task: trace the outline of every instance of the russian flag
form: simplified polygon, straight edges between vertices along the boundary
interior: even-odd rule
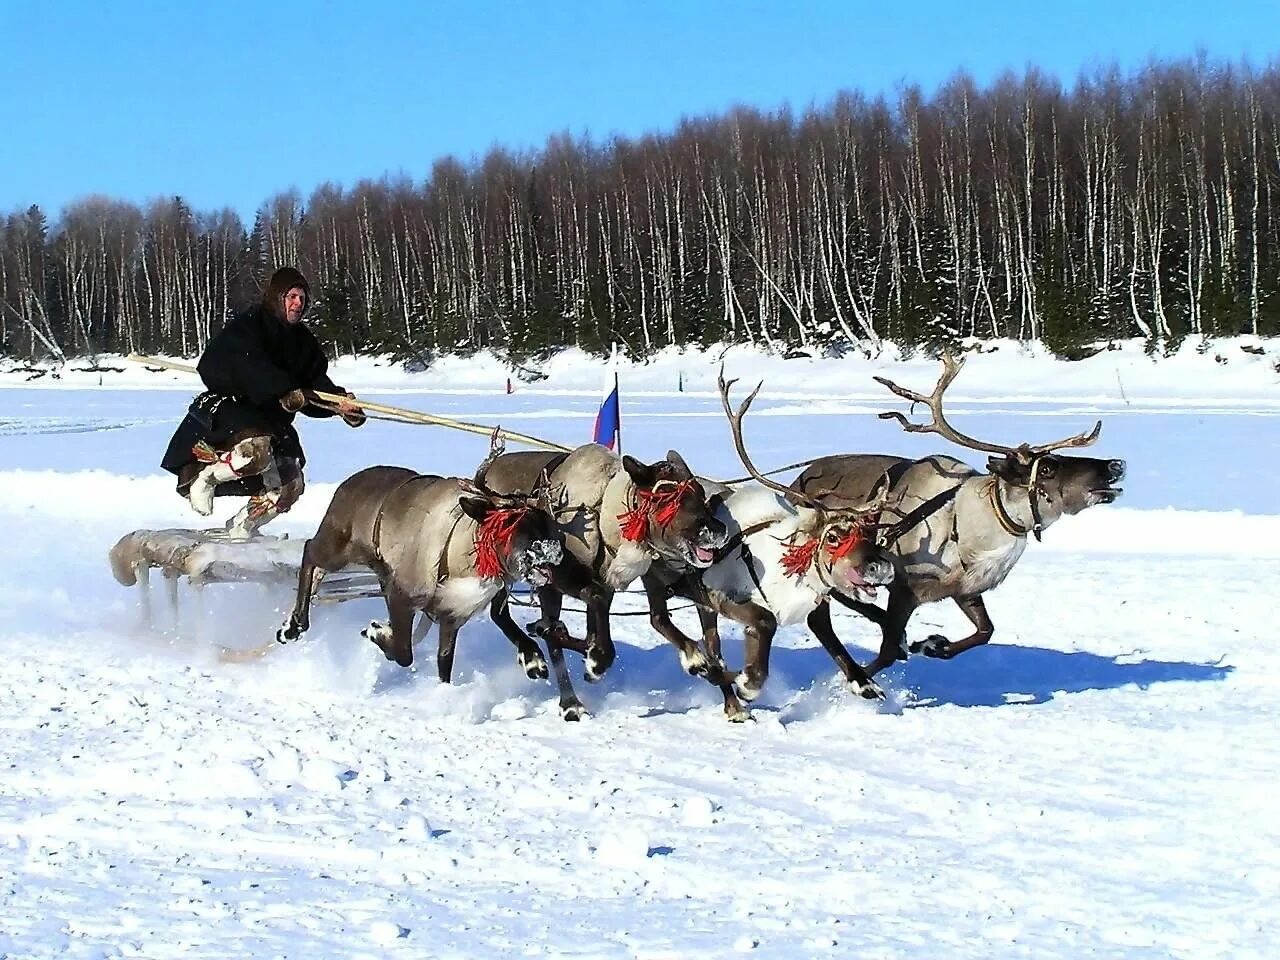
[[[612,450],[620,437],[620,407],[618,378],[616,368],[611,370],[612,376],[607,378],[604,390],[605,395],[598,411],[594,426],[593,441]]]

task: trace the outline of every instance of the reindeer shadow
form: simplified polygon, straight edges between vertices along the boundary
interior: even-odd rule
[[[969,651],[948,662],[917,655],[880,673],[876,680],[889,691],[902,691],[910,694],[904,707],[910,709],[948,705],[967,707],[1020,705],[1044,703],[1059,695],[1134,686],[1143,689],[1165,682],[1214,682],[1224,680],[1235,668],[1228,664],[1148,659],[1132,654],[1109,656],[1083,651],[1067,651],[1012,645],[989,645]],[[776,649],[773,658],[773,674],[802,687],[831,677],[834,667],[824,650],[808,647],[796,649]],[[872,654],[856,649],[851,651],[857,661],[865,663]]]
[[[1110,690],[1132,685],[1142,689],[1166,682],[1221,682],[1235,669],[1232,665],[1139,658],[1137,654],[1106,656],[1084,651],[1066,651],[1010,645],[990,645],[970,651],[949,662],[917,657],[886,672],[888,682],[911,689],[917,707],[952,705],[970,707],[1044,703],[1059,695],[1095,690]]]

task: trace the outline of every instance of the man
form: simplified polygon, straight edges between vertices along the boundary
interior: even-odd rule
[[[302,321],[310,300],[307,281],[298,270],[286,266],[272,274],[261,303],[234,317],[209,342],[196,368],[208,390],[195,398],[170,442],[161,466],[179,477],[177,489],[200,515],[212,513],[214,496],[249,496],[249,501],[226,525],[234,538],[248,538],[278,514],[288,511],[302,494],[305,458],[293,420],[298,411],[317,418],[338,415],[352,428],[365,423],[365,413],[348,401],[333,406],[317,399],[311,390],[353,397],[327,377],[327,359],[315,337]]]

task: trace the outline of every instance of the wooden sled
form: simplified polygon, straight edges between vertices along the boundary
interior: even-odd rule
[[[224,528],[198,529],[137,530],[123,536],[108,553],[114,579],[125,586],[138,586],[141,591],[141,621],[148,630],[155,626],[150,586],[152,568],[160,570],[165,580],[172,623],[180,623],[179,582],[186,579],[201,604],[204,586],[219,583],[256,583],[270,591],[287,586],[290,597],[296,588],[305,541],[261,534],[249,539],[232,539]],[[334,603],[382,596],[380,585],[374,573],[364,566],[328,574],[313,600],[319,603]],[[279,645],[272,636],[259,646],[245,650],[219,646],[219,658],[227,662],[242,662],[259,658]],[[196,617],[192,632],[199,639],[201,617]]]

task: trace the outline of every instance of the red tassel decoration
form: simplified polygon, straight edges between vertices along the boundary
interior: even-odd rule
[[[847,555],[859,545],[864,540],[862,528],[855,526],[850,531],[836,546],[829,551],[833,559],[838,559]]]
[[[650,518],[661,527],[665,528],[675,519],[683,501],[693,490],[692,481],[681,481],[659,491],[636,488],[637,506],[616,517],[621,525],[621,534],[624,540],[635,542],[643,541],[649,536]]]
[[[621,525],[621,535],[623,539],[632,542],[640,542],[648,538],[649,530],[649,518],[646,505],[642,503],[617,517]]]
[[[527,507],[526,508],[496,509],[490,512],[480,524],[477,531],[475,544],[476,550],[476,574],[482,578],[502,577],[503,573],[501,558],[509,554],[511,543],[519,523],[527,511]]]
[[[782,566],[787,575],[797,577],[803,576],[813,563],[818,544],[818,539],[809,539],[797,545],[792,545],[787,548],[781,559]]]

